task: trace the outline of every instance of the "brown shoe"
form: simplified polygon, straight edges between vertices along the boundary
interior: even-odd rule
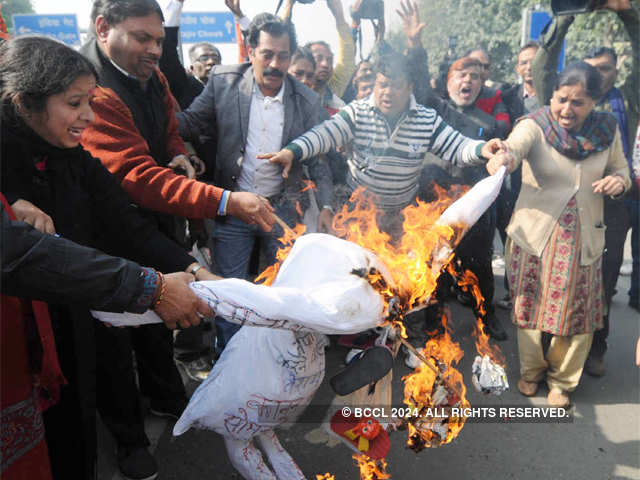
[[[566,393],[559,390],[551,390],[548,395],[547,400],[548,400],[548,404],[552,407],[565,408],[569,406],[570,402],[569,395]]]
[[[517,383],[517,387],[520,392],[525,396],[530,397],[534,395],[537,391],[539,386],[537,382],[533,382],[525,381],[524,379],[520,378]]]
[[[585,363],[584,369],[586,373],[592,376],[596,377],[600,377],[605,375],[606,371],[604,360],[604,356],[593,355],[589,355]]]

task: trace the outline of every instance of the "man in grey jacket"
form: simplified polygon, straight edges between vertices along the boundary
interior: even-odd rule
[[[207,134],[217,138],[216,166],[213,182],[226,190],[254,192],[268,199],[279,216],[292,226],[301,221],[295,205],[303,201],[302,167],[298,166],[286,175],[280,166],[257,158],[261,154],[276,151],[324,119],[326,114],[316,93],[287,74],[291,56],[297,47],[294,26],[270,14],[264,13],[256,16],[252,22],[247,37],[251,63],[231,66],[217,66],[212,69],[206,88],[185,111],[178,114],[179,130],[182,137],[188,139]],[[250,258],[255,241],[259,237],[268,262],[274,262],[282,229],[276,226],[271,233],[264,232],[236,218],[216,218],[213,236],[214,257],[217,273],[224,277],[247,278]],[[322,217],[325,224],[331,221],[330,211],[332,186],[331,174],[324,160],[318,159],[309,164],[309,175],[316,185],[319,207],[324,211]],[[218,353],[239,327],[216,318]]]

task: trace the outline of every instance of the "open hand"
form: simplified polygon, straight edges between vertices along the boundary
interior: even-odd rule
[[[30,225],[41,232],[53,235],[56,234],[54,223],[50,216],[28,201],[21,199],[19,199],[11,205],[11,207],[17,219]]]
[[[396,10],[402,21],[404,30],[409,42],[409,46],[411,47],[419,45],[422,33],[427,23],[421,23],[420,21],[418,9],[416,1],[406,0],[401,0],[400,5],[400,9]]]
[[[259,159],[267,159],[271,163],[277,163],[281,165],[283,169],[282,173],[282,177],[286,179],[292,166],[294,155],[292,151],[286,148],[276,153],[269,153],[256,156]]]

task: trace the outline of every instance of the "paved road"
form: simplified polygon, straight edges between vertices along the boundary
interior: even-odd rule
[[[627,306],[629,277],[620,277],[611,315],[612,323],[606,377],[596,379],[584,375],[579,386],[572,396],[574,421],[570,424],[467,424],[453,444],[415,454],[405,447],[406,436],[402,432],[393,434],[388,471],[394,479],[446,478],[450,480],[499,479],[538,480],[542,479],[623,480],[640,479],[640,370],[634,364],[635,343],[639,335],[640,314]],[[171,424],[149,416],[147,420],[155,457],[159,462],[161,480],[240,479],[228,461],[221,437],[211,432],[191,431],[176,439],[171,436]],[[279,433],[279,438],[309,479],[315,480],[315,474],[332,472],[337,480],[359,479],[349,450],[326,436],[316,423],[302,423]],[[546,405],[546,387],[531,399],[521,396],[514,387],[518,377],[518,362],[514,328],[508,321],[507,312],[498,311],[511,338],[500,344],[508,360],[508,376],[513,388],[500,397],[486,397],[475,392],[470,383],[471,363],[475,355],[471,336],[472,313],[454,303],[452,310],[454,337],[463,344],[465,354],[460,366],[466,381],[472,406],[491,405]],[[115,480],[120,478],[116,471],[112,442],[103,430],[100,437],[99,480]],[[346,349],[333,346],[327,353],[327,375],[340,369]],[[410,371],[398,360],[394,369],[394,403],[400,404],[402,392],[401,377]],[[326,381],[312,403],[321,409],[332,401],[333,396]],[[499,288],[496,299],[503,293]]]

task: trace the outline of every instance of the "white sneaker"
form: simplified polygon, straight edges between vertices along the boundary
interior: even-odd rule
[[[405,365],[412,369],[416,369],[422,362],[414,353],[405,347],[403,347],[405,352]],[[424,353],[424,349],[421,348],[417,350],[422,354]]]

